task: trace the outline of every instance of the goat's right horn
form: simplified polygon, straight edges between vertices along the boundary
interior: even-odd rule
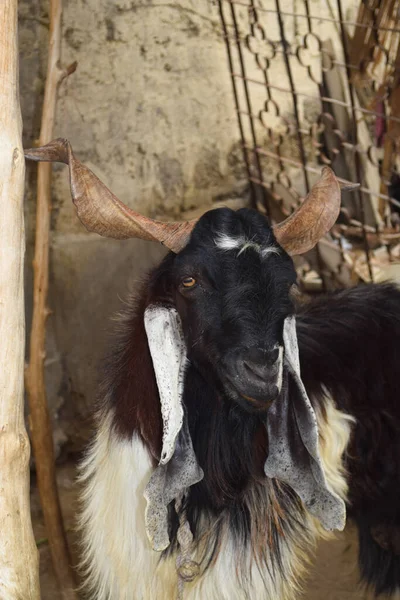
[[[139,214],[128,207],[117,198],[100,180],[92,171],[75,158],[69,140],[59,138],[42,147],[24,150],[25,157],[29,160],[51,162],[62,162],[69,165],[71,194],[80,220],[87,229],[103,236],[117,239],[138,238],[160,242],[175,253],[179,252],[186,244],[196,221],[182,222],[159,222]]]
[[[328,167],[324,167],[320,178],[314,185],[300,206],[284,221],[274,226],[274,234],[279,244],[291,255],[302,254],[312,249],[317,243],[334,225],[338,217],[341,204],[341,189],[338,181],[333,171]]]

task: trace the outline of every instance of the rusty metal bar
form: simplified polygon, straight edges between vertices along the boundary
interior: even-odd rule
[[[353,146],[358,146],[358,125],[356,117],[355,108],[356,103],[354,87],[351,78],[351,74],[349,69],[346,69],[350,98],[352,114],[352,142]],[[359,207],[363,229],[364,245],[366,254],[366,258],[371,281],[373,281],[373,273],[370,258],[370,253],[366,230],[365,229],[365,212],[364,205],[361,194],[358,194],[359,200]],[[341,0],[337,0],[337,3],[339,18],[341,22],[340,27],[345,62],[348,63],[349,61],[348,36],[343,24],[343,18]],[[362,167],[359,153],[355,151],[354,156],[357,180],[360,184],[362,181]]]
[[[243,77],[244,92],[249,113],[252,114],[252,105],[249,91],[246,78],[246,74],[245,63],[240,42],[237,42],[237,48],[241,70]],[[263,172],[259,156],[257,152],[254,152],[254,156],[257,170],[260,181],[263,181]],[[235,8],[231,3],[231,15],[236,36],[238,37],[239,31],[235,12]],[[253,120],[250,118],[249,122],[254,149],[258,144]],[[267,200],[266,205],[267,214],[269,213]],[[256,197],[254,197],[253,202],[256,203]]]
[[[246,111],[242,109],[239,109],[239,113],[243,116],[251,117],[253,119],[259,120],[259,115],[251,114],[251,115]],[[353,148],[352,144],[348,143],[350,142],[343,141],[342,143],[342,147],[345,148],[349,149]],[[309,135],[309,130],[304,129],[300,127],[300,132],[304,135]]]
[[[303,168],[302,163],[293,159],[287,157],[283,157],[273,152],[266,150],[262,148],[256,148],[256,151],[260,154],[269,158],[289,164],[294,167],[301,169]],[[394,206],[400,207],[400,202],[396,200],[396,199],[384,194],[375,192],[361,185],[358,189],[362,192],[371,196],[382,199],[388,202]],[[316,174],[320,175],[321,169],[307,165],[305,167],[307,172]],[[344,185],[350,185],[355,182],[352,182],[343,178],[338,178],[338,181]],[[259,183],[258,179],[255,183]]]
[[[321,101],[352,109],[351,103],[338,100],[330,97],[324,96],[317,97],[303,92],[299,92],[295,90],[294,92],[296,96],[309,98],[317,101],[320,99]],[[360,112],[367,115],[383,118],[387,121],[391,121],[400,123],[400,117],[395,117],[360,107],[354,106],[354,112]],[[268,84],[269,88],[275,90],[285,93],[292,94],[291,90],[274,85]],[[266,86],[265,82],[256,80],[248,77],[245,79],[250,83],[262,86]],[[237,73],[233,73],[233,77],[243,80],[243,76]]]
[[[278,12],[278,20],[282,43],[285,51],[284,55],[287,73],[289,80],[292,96],[294,112],[298,132],[297,134],[299,145],[299,147],[303,165],[303,172],[307,193],[310,189],[310,186],[307,171],[305,168],[306,162],[306,155],[302,135],[299,130],[300,128],[300,121],[294,82],[289,57],[287,53],[287,48],[288,44],[285,37],[285,32],[283,20],[280,11],[280,0],[275,0],[276,7]]]
[[[377,25],[377,19],[360,22],[344,19],[342,0],[336,0],[335,13],[322,16],[314,14],[312,0],[298,0],[295,6],[282,10],[283,0],[264,2],[260,0],[218,0],[224,27],[225,42],[230,53],[230,68],[238,121],[241,125],[241,141],[247,161],[246,167],[250,183],[256,187],[256,194],[261,198],[260,189],[268,189],[270,202],[279,201],[277,183],[285,188],[290,202],[299,200],[299,182],[302,176],[308,191],[312,176],[319,175],[322,164],[332,163],[338,155],[355,169],[352,175],[357,182],[362,180],[363,160],[379,169],[380,182],[392,187],[394,168],[383,175],[379,163],[388,130],[387,124],[400,125],[400,116],[389,114],[387,97],[393,92],[396,79],[385,79],[385,97],[379,91],[384,83],[378,71],[371,72],[369,80],[363,80],[365,104],[358,103],[354,75],[364,70],[356,54],[350,60],[351,52],[347,26],[356,26],[359,30],[368,32],[368,40],[383,53],[381,59],[389,73],[396,73],[393,55],[399,42],[400,28],[392,12],[384,26]],[[400,213],[400,204],[393,189],[369,189],[363,184],[358,191],[355,204],[346,211],[347,223],[358,230],[357,235],[365,251],[365,261],[372,281],[373,277],[369,241],[372,233],[377,233],[380,227],[366,222],[367,206],[377,198],[387,203],[391,210]],[[319,29],[319,23],[334,24],[343,53],[328,57],[327,70],[334,69],[346,85],[346,96],[330,97],[321,86],[322,56],[325,52]],[[282,58],[285,64],[283,77],[289,80],[282,84],[280,77],[273,79],[271,68],[276,60],[281,65]],[[360,122],[370,129],[371,138],[364,146],[360,146]],[[346,113],[350,119],[349,131],[340,130],[339,116]],[[270,15],[278,26],[278,38],[269,39],[271,28]],[[319,260],[316,266],[324,282],[327,275],[325,266]],[[386,31],[390,33],[393,50],[383,46]],[[298,66],[304,70],[304,79],[297,77]],[[304,102],[306,120],[300,123]],[[291,30],[294,17],[294,38],[288,37]],[[319,48],[318,57],[314,51],[315,38]],[[352,182],[340,178],[341,184],[348,185]],[[346,236],[346,226],[342,226],[340,234]],[[340,107],[340,112],[331,110],[327,107]],[[398,216],[392,222],[394,228]],[[246,25],[246,10],[249,20]],[[257,208],[263,210],[258,201]]]
[[[350,69],[357,71],[359,71],[359,67],[356,65],[343,63],[336,60],[332,60],[332,64],[343,69],[349,68]],[[245,43],[245,38],[231,34],[227,34],[228,39],[237,43],[238,42]],[[284,49],[281,50],[278,48],[275,49],[275,54],[280,54],[284,55]],[[287,54],[293,56],[295,55],[291,54],[288,50]]]
[[[311,34],[312,32],[312,20],[309,5],[308,0],[304,0],[304,2],[306,10],[306,16],[308,25],[308,29]]]
[[[376,197],[382,198],[387,201],[394,206],[400,208],[400,202],[394,199],[382,194],[372,192],[366,188],[360,187],[359,189],[364,192]],[[260,186],[264,187],[268,190],[270,189],[268,185],[259,181],[257,178],[252,177],[252,181]],[[350,184],[354,183],[341,178],[337,178],[339,182],[345,184]],[[318,169],[306,168],[310,172],[314,172],[320,174],[320,172]],[[366,225],[364,226],[366,231],[370,231],[371,227]],[[360,228],[363,226],[360,222]]]
[[[356,21],[352,21],[319,16],[317,15],[310,15],[286,11],[280,11],[281,16],[285,16],[308,19],[335,24],[347,26],[355,26],[362,28],[386,32],[400,33],[400,28],[393,28],[382,26],[376,26],[360,23]],[[250,5],[238,0],[223,0],[227,3],[248,8]],[[277,9],[269,9],[261,6],[256,9],[263,13],[277,14]]]
[[[324,272],[324,265],[321,256],[318,244],[317,243],[316,250],[316,256],[318,268],[319,269],[322,282],[323,290],[325,293],[327,290],[327,283],[326,278]],[[310,10],[308,0],[304,0],[306,10],[307,18],[308,33],[313,35],[312,21],[310,17]],[[321,88],[322,87],[318,86],[319,91],[321,96]],[[302,133],[299,127],[300,134]]]
[[[254,183],[252,180],[252,175],[248,158],[246,143],[241,115],[240,105],[238,93],[236,86],[236,81],[233,75],[233,59],[227,31],[227,27],[223,7],[223,0],[218,0],[220,16],[226,44],[228,60],[231,77],[232,87],[236,111],[238,118],[238,124],[240,135],[243,154],[248,180],[251,187],[251,201],[253,208],[257,207],[255,202],[256,194],[254,187]]]
[[[272,100],[271,88],[269,84],[268,69],[264,68],[262,70],[267,99],[268,102]],[[249,18],[251,14],[255,22],[258,22],[258,17],[256,8],[254,4],[254,0],[250,0]],[[269,204],[268,199],[264,195],[263,200],[264,207],[267,215],[270,214]],[[249,117],[253,120],[254,118],[253,116]],[[260,115],[257,119],[260,120]],[[267,189],[267,186],[262,186]],[[278,149],[278,155],[279,153],[279,147]]]

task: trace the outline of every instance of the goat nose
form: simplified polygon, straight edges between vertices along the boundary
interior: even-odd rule
[[[270,351],[265,351],[257,348],[253,348],[248,351],[243,361],[243,366],[252,376],[263,380],[270,374],[270,370],[277,361],[279,356],[279,349],[277,348]]]
[[[248,373],[250,375],[254,378],[258,379],[263,380],[267,374],[267,372],[268,368],[266,364],[263,364],[263,365],[248,361],[244,361],[243,364],[245,369]]]

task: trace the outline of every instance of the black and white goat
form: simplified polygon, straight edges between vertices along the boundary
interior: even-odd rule
[[[96,600],[156,600],[180,597],[190,600],[295,599],[308,559],[318,538],[344,526],[346,502],[358,525],[360,534],[360,563],[363,578],[378,591],[392,592],[400,586],[400,408],[397,383],[400,360],[400,290],[391,285],[366,286],[334,294],[307,305],[297,305],[295,295],[296,275],[290,255],[310,249],[334,222],[340,203],[340,189],[332,172],[327,170],[298,211],[282,225],[272,229],[264,217],[255,211],[220,209],[205,213],[197,223],[161,225],[130,211],[104,187],[102,183],[75,158],[67,142],[60,139],[43,148],[26,152],[34,160],[60,160],[69,164],[74,201],[82,221],[94,231],[115,237],[135,236],[161,240],[173,250],[148,277],[139,296],[126,311],[119,337],[110,355],[98,417],[96,436],[82,465],[84,562],[88,586]]]

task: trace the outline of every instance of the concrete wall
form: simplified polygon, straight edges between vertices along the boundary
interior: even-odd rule
[[[238,133],[224,43],[221,35],[217,8],[214,2],[190,0],[175,2],[111,0],[66,0],[64,4],[62,54],[64,64],[78,60],[78,70],[60,88],[55,135],[69,138],[77,155],[89,165],[125,203],[150,216],[179,217],[184,210],[212,207],[213,201],[241,192],[246,185],[238,143]],[[51,262],[50,304],[53,314],[48,321],[48,344],[46,366],[49,401],[53,415],[57,452],[79,449],[87,435],[90,414],[96,394],[97,365],[106,347],[111,315],[121,307],[121,302],[138,277],[165,253],[155,244],[136,241],[114,242],[86,232],[76,217],[70,199],[66,168],[60,165],[54,168]],[[21,0],[20,7],[21,90],[25,146],[31,146],[39,131],[48,38],[48,1]],[[26,204],[27,243],[26,279],[28,332],[31,318],[32,275],[31,264],[34,242],[36,167],[28,164]]]
[[[246,185],[225,46],[221,32],[217,3],[210,0],[64,0],[62,55],[64,65],[78,60],[78,71],[61,85],[58,104],[55,135],[69,138],[77,155],[128,205],[148,215],[177,218],[185,211],[202,211],[227,198],[241,195]],[[51,261],[50,304],[53,314],[48,321],[47,382],[58,452],[79,449],[87,435],[90,414],[96,394],[97,364],[106,347],[110,318],[142,272],[159,260],[164,251],[156,245],[139,241],[115,242],[87,233],[78,220],[71,203],[66,168],[60,165],[54,167]],[[30,147],[39,132],[49,29],[48,0],[20,0],[21,93],[25,146]],[[34,242],[36,166],[29,164],[27,170],[26,214],[27,244],[26,275],[27,309],[27,332],[30,326],[32,287],[31,264]],[[303,34],[304,20],[287,24],[290,41]],[[270,73],[277,82],[284,74],[283,58],[278,56]],[[329,14],[328,5],[323,1],[312,0],[312,10]],[[254,104],[257,112],[265,99],[265,90],[261,86]],[[275,17],[270,23],[269,35],[274,39],[280,38]],[[245,10],[239,21],[245,35],[249,27],[247,14]],[[307,121],[312,108],[304,102],[299,107]],[[283,9],[292,11],[292,1],[283,0]],[[280,103],[282,114],[291,110],[281,99]],[[334,30],[323,35],[335,37]],[[295,77],[303,76],[299,67]]]

